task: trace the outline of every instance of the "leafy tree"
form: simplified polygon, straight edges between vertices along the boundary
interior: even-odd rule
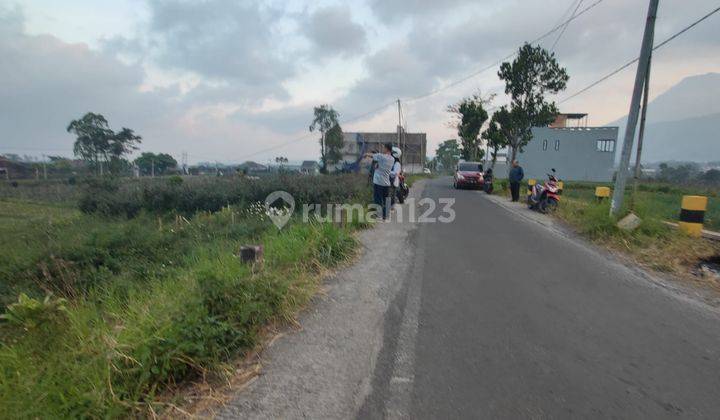
[[[326,156],[327,151],[326,138],[326,134],[334,127],[339,125],[338,119],[339,115],[333,108],[326,104],[314,108],[314,118],[309,128],[309,132],[319,131],[321,134],[320,142],[321,148],[321,161],[322,163],[321,172],[327,173],[328,156]]]
[[[456,139],[451,139],[443,142],[439,145],[436,151],[436,159],[438,162],[438,164],[442,166],[444,170],[448,170],[455,167],[459,160],[461,156],[461,152],[460,147]]]
[[[75,134],[76,138],[74,145],[74,154],[81,158],[97,169],[101,175],[104,162],[112,174],[128,164],[122,157],[136,149],[142,138],[134,133],[131,129],[123,128],[118,132],[114,132],[110,129],[108,121],[102,115],[89,112],[79,119],[71,121],[67,128],[68,132]]]
[[[503,130],[503,127],[508,127],[511,125],[504,120],[508,117],[508,111],[503,107],[500,111],[496,111],[491,118],[487,129],[483,132],[482,137],[488,145],[490,149],[491,161],[491,168],[494,168],[495,163],[496,163],[499,151],[505,148],[509,145],[509,136],[507,132]]]
[[[532,139],[531,128],[535,126],[547,126],[559,112],[555,103],[546,101],[545,94],[555,94],[565,89],[569,77],[565,68],[560,66],[552,53],[539,46],[534,47],[526,42],[519,50],[517,56],[512,63],[506,62],[502,63],[498,75],[500,79],[505,81],[505,93],[511,96],[511,101],[507,117],[507,122],[513,125],[511,130],[509,126],[505,131],[509,134],[508,144],[511,149],[511,160],[515,160],[519,151]]]
[[[342,159],[343,137],[343,133],[339,124],[335,124],[326,134],[325,145],[325,157],[329,165],[338,163]]]
[[[462,157],[467,160],[472,161],[479,161],[484,155],[484,151],[481,147],[481,140],[479,135],[482,127],[488,118],[488,113],[484,108],[492,99],[494,95],[484,99],[479,92],[469,97],[465,97],[457,103],[447,107],[447,111],[454,116],[453,123],[461,140],[462,146]]]
[[[171,155],[164,153],[160,153],[156,154],[151,152],[144,152],[133,162],[139,167],[141,175],[149,175],[153,174],[153,165],[154,167],[154,175],[161,175],[167,173],[168,171],[177,167],[177,161]]]

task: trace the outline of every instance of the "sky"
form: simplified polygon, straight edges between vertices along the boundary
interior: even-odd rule
[[[580,11],[599,0],[387,0],[317,1],[169,0],[25,0],[21,2],[0,0],[0,153],[71,156],[73,137],[65,130],[70,121],[90,111],[103,114],[115,130],[128,126],[143,137],[141,151],[170,153],[178,159],[186,152],[190,163],[205,162],[238,163],[247,160],[265,162],[281,155],[295,161],[319,157],[318,134],[308,132],[314,106],[329,104],[339,111],[343,131],[395,131],[398,116],[395,100],[400,98],[408,132],[427,132],[430,155],[441,141],[457,137],[445,107],[473,93],[496,94],[494,105],[507,103],[496,67],[467,78],[513,53],[524,41],[531,41],[561,23],[580,1]],[[603,0],[569,24],[553,51],[571,76],[566,91],[550,99],[561,100],[638,55],[647,8],[647,0]],[[717,14],[654,54],[650,100],[689,76],[720,71],[720,18]],[[633,66],[604,83],[560,106],[562,112],[589,112],[589,125],[604,125],[627,114],[635,71]],[[716,0],[662,0],[655,32],[658,43],[717,6]],[[549,50],[556,41],[559,31],[539,42]]]

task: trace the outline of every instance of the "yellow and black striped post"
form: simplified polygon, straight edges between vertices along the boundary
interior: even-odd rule
[[[680,216],[679,229],[689,235],[695,237],[701,237],[703,228],[704,217],[707,206],[708,198],[704,196],[685,195],[682,199]]]
[[[528,188],[527,195],[531,195],[533,187],[536,185],[537,181],[534,179],[529,179],[527,185]]]
[[[598,186],[600,187],[596,187],[595,192],[595,196],[597,201],[601,201],[606,198],[609,198],[611,194],[611,189],[608,187]]]

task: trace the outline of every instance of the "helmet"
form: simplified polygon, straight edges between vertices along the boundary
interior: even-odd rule
[[[402,154],[402,152],[400,148],[398,147],[393,147],[392,150],[392,156],[396,158],[400,158]]]

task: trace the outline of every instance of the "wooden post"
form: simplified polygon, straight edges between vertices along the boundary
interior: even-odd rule
[[[245,246],[241,246],[239,255],[241,262],[248,264],[249,263],[253,264],[263,261],[264,254],[264,250],[262,245],[247,245]]]

